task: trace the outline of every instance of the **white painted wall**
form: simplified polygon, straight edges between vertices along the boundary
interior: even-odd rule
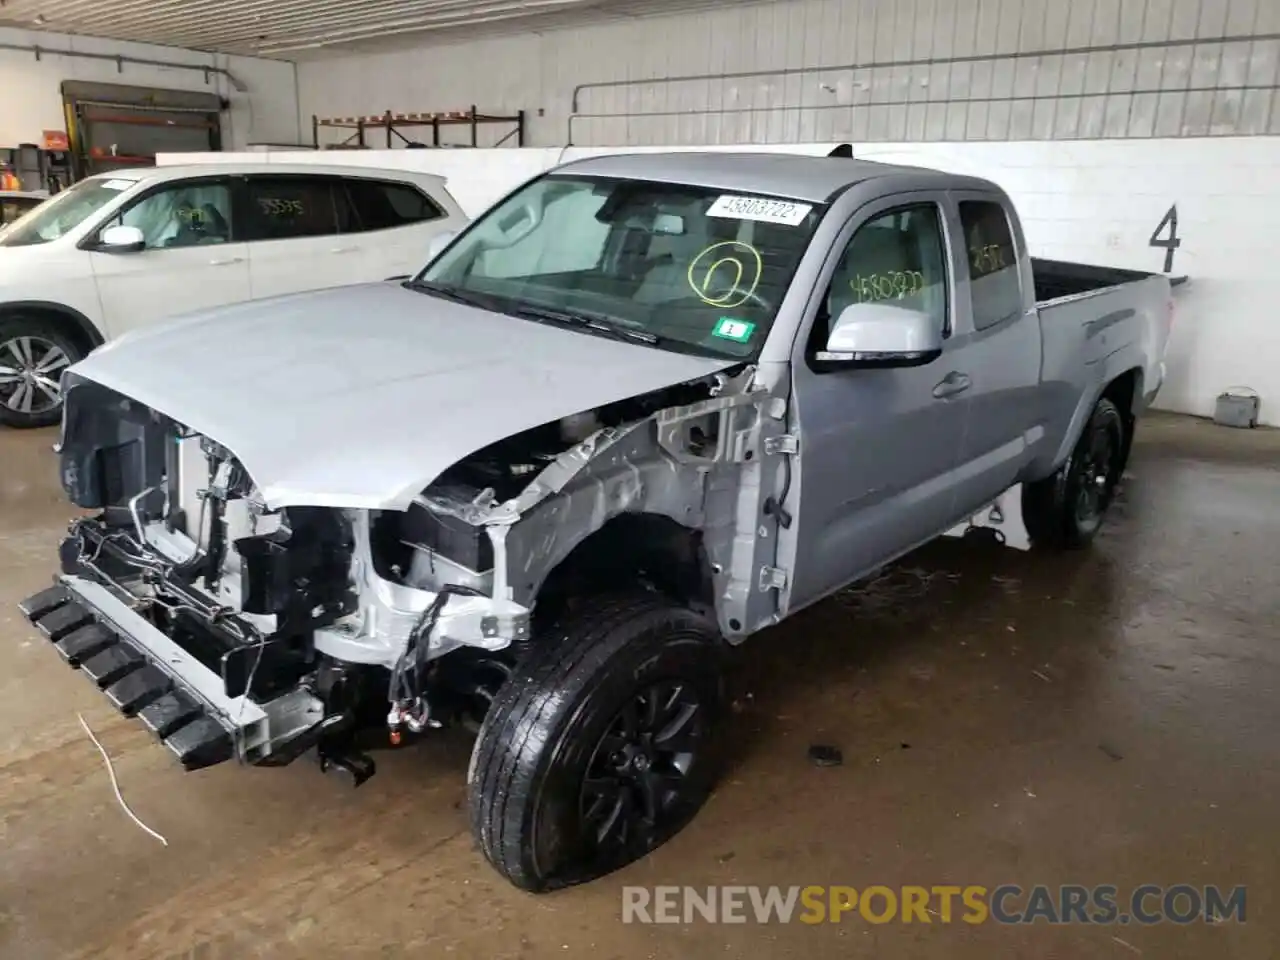
[[[1188,276],[1188,283],[1175,289],[1175,321],[1168,351],[1168,378],[1157,405],[1163,409],[1209,416],[1217,395],[1232,386],[1249,386],[1262,396],[1262,422],[1280,427],[1280,328],[1275,304],[1280,303],[1280,273],[1271,265],[1280,240],[1280,136],[1231,138],[1035,143],[875,144],[854,152],[865,158],[927,166],[991,178],[1010,192],[1020,212],[1033,255],[1153,271],[1163,270],[1166,250],[1149,245],[1152,235],[1170,207],[1176,204],[1181,247],[1174,253],[1173,274]]]
[[[866,158],[928,166],[991,178],[1010,192],[1022,217],[1033,255],[1153,271],[1163,270],[1165,251],[1148,242],[1170,206],[1177,205],[1181,246],[1174,255],[1173,273],[1191,278],[1176,290],[1176,318],[1168,356],[1168,379],[1157,404],[1164,409],[1210,416],[1217,395],[1231,386],[1248,386],[1262,395],[1262,422],[1280,427],[1280,273],[1273,265],[1280,240],[1280,137],[1055,142],[855,144],[855,154]],[[449,189],[472,216],[523,180],[561,161],[595,149],[500,149],[469,151],[380,151],[253,154],[254,158],[294,163],[307,161],[416,169],[447,176]],[[199,155],[210,162],[237,159],[231,154]],[[190,162],[192,155],[176,155],[161,161]],[[825,145],[805,145],[806,152],[826,153]]]
[[[236,150],[253,141],[297,142],[299,133],[294,64],[283,61],[216,55],[174,48],[6,28],[0,28],[0,44],[37,45],[45,49],[66,49],[163,61],[219,66],[228,69],[249,88],[244,94],[235,90],[224,75],[212,74],[208,83],[200,71],[124,63],[121,70],[111,61],[62,56],[44,51],[38,61],[32,53],[0,49],[0,146],[12,146],[22,142],[39,143],[44,129],[66,130],[60,88],[63,80],[92,81],[214,93],[230,99],[232,109],[222,115],[223,144]]]
[[[606,116],[577,123],[573,142],[601,144],[800,142],[813,140],[906,141],[1072,139],[1280,134],[1280,96],[1276,91],[1280,49],[1280,0],[776,0],[764,3],[725,3],[722,9],[304,62],[299,67],[304,117],[454,109],[474,103],[491,112],[529,111],[530,145],[564,145],[574,85],[598,81],[647,80],[635,86],[584,91],[578,110]],[[1149,49],[1026,57],[1018,54],[1144,42],[1159,44]],[[764,77],[721,78],[727,72],[764,69],[793,71]],[[656,78],[706,73],[712,78],[671,83]],[[858,69],[814,69],[857,63]]]

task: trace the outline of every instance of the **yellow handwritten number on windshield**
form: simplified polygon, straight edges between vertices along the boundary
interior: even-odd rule
[[[751,245],[737,241],[724,241],[706,247],[690,262],[687,273],[688,285],[705,304],[723,309],[731,309],[739,306],[753,296],[762,279],[763,265],[760,253]]]

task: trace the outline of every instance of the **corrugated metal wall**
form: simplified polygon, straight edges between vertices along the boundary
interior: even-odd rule
[[[720,10],[305,63],[300,68],[302,112],[325,115],[450,108],[475,103],[485,110],[529,109],[533,145],[575,143],[615,144],[769,142],[828,140],[893,141],[1072,139],[1280,134],[1280,0],[777,0],[773,3],[728,5]]]

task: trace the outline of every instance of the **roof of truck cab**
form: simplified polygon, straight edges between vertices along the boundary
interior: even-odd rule
[[[427,180],[443,183],[445,178],[439,175],[411,170],[336,164],[273,162],[223,162],[215,160],[205,163],[176,164],[151,167],[136,167],[94,175],[93,179],[106,179],[157,182],[165,182],[190,178],[226,175],[251,175],[266,174],[287,175],[306,174],[416,181]]]
[[[853,184],[891,176],[913,178],[921,189],[936,187],[991,189],[993,184],[985,180],[923,168],[836,157],[816,157],[793,154],[753,152],[728,153],[684,152],[612,154],[571,161],[556,169],[581,174],[704,186],[722,190],[787,197],[818,203],[827,202],[837,193]]]

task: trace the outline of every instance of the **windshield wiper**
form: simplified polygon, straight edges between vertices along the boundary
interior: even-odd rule
[[[410,279],[403,284],[406,288],[422,292],[455,302],[488,310],[494,309],[492,301],[480,295],[472,294],[454,287],[443,286],[422,280]]]
[[[506,313],[513,316],[583,328],[615,338],[656,346],[664,342],[664,338],[649,332],[628,328],[605,316],[589,312],[560,310],[528,305],[502,307],[498,298],[477,294],[454,287],[441,285],[422,280],[412,279],[404,282],[405,287],[455,302],[487,310]]]
[[[601,315],[579,311],[567,311],[524,305],[510,310],[513,315],[565,324],[570,326],[581,327],[613,337],[651,345],[659,345],[663,339],[650,332],[632,329]]]

